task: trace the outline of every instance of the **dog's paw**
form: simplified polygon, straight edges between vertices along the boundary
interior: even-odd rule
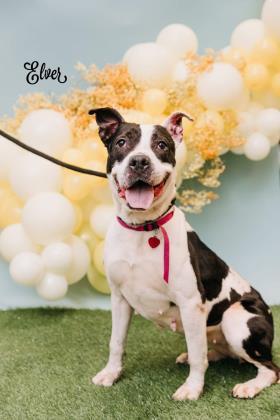
[[[261,388],[257,387],[253,382],[253,380],[251,384],[249,380],[248,382],[235,385],[235,386],[232,391],[232,396],[236,398],[240,398],[245,399],[254,398],[261,390]]]
[[[176,364],[184,364],[188,363],[188,353],[184,352],[185,353],[181,353],[176,359]]]
[[[173,399],[178,401],[187,400],[197,400],[201,394],[202,392],[202,387],[200,387],[188,384],[189,383],[185,383],[179,387],[172,397]]]
[[[122,369],[121,368],[112,370],[105,367],[105,368],[92,378],[92,383],[96,385],[109,387],[113,385],[117,380],[120,377]]]

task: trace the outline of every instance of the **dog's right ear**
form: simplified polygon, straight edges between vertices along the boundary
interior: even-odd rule
[[[99,127],[99,135],[102,141],[105,145],[107,147],[110,141],[110,139],[116,132],[120,124],[124,122],[123,118],[118,111],[112,108],[108,107],[98,108],[90,110],[89,113],[91,115],[96,114],[96,122]]]

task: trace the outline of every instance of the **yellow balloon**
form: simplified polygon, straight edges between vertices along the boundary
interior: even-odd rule
[[[280,73],[276,73],[272,78],[271,85],[272,92],[277,96],[280,96]]]
[[[79,237],[85,242],[89,248],[91,253],[93,254],[94,250],[98,244],[99,244],[100,240],[93,232],[91,228],[88,224],[84,224],[81,228],[79,233]]]
[[[0,228],[3,228],[11,224],[20,223],[21,219],[21,213],[23,205],[21,201],[13,192],[8,189],[2,189],[1,187],[0,192],[1,201],[0,216]]]
[[[267,87],[269,83],[270,77],[269,71],[268,70],[266,66],[260,63],[249,63],[245,68],[244,74],[245,80],[246,83],[249,89],[254,90],[261,90]]]
[[[64,175],[63,180],[63,192],[67,198],[68,198],[73,201],[78,201],[82,200],[89,194],[91,187],[89,182],[88,181],[87,176],[81,174],[77,174],[71,171],[72,172],[69,171]]]
[[[223,53],[222,56],[223,61],[224,61],[233,65],[240,70],[241,70],[245,67],[246,63],[246,61],[244,57],[244,55],[240,49],[228,47]]]
[[[148,89],[150,90],[146,90],[143,94],[142,101],[142,107],[143,111],[148,113],[152,115],[158,115],[163,113],[167,105],[167,95],[163,90],[157,89]]]
[[[79,146],[79,150],[81,151],[88,161],[93,160],[91,161],[106,162],[107,154],[106,149],[100,138],[99,137],[97,138],[93,138],[84,140],[80,142]]]
[[[91,285],[99,292],[105,294],[110,294],[110,292],[111,292],[107,281],[105,277],[101,275],[96,271],[92,265],[91,265],[87,273],[87,277]]]
[[[270,65],[277,61],[278,57],[279,57],[280,51],[279,46],[276,40],[272,38],[263,38],[257,45],[252,54],[252,59],[256,61],[265,65]]]
[[[81,207],[76,204],[73,204],[74,209],[75,211],[76,219],[76,223],[74,229],[74,233],[78,233],[81,228],[83,223],[83,213]]]
[[[208,110],[199,115],[194,125],[198,128],[208,127],[214,130],[218,133],[222,133],[224,129],[224,121],[221,115],[216,111]]]
[[[62,157],[62,160],[67,163],[80,166],[83,165],[85,158],[85,157],[82,151],[76,148],[68,148],[64,153]]]
[[[103,188],[107,186],[108,186],[108,180],[105,178],[98,177],[89,175],[85,175],[86,178],[89,184],[91,189],[94,194],[94,189],[99,187]],[[94,170],[106,173],[106,166],[105,162],[97,161],[89,161],[85,163],[84,167],[88,169]]]
[[[102,241],[98,243],[94,250],[93,255],[93,259],[94,265],[97,270],[100,274],[105,275],[104,262],[103,263],[104,247],[104,241]]]

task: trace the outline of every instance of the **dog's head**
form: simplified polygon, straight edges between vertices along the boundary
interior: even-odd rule
[[[110,108],[100,108],[89,111],[90,115],[95,113],[100,137],[108,151],[107,172],[115,198],[120,205],[131,212],[148,212],[170,198],[168,205],[175,195],[175,150],[183,138],[182,117],[190,118],[182,112],[175,112],[161,125],[142,125],[126,122],[117,110]]]

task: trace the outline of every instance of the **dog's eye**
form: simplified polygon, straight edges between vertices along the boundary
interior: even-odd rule
[[[162,150],[167,150],[167,148],[168,148],[166,143],[164,141],[160,141],[158,144],[158,148]]]
[[[118,140],[116,144],[120,147],[122,147],[126,144],[126,140],[122,138]]]

